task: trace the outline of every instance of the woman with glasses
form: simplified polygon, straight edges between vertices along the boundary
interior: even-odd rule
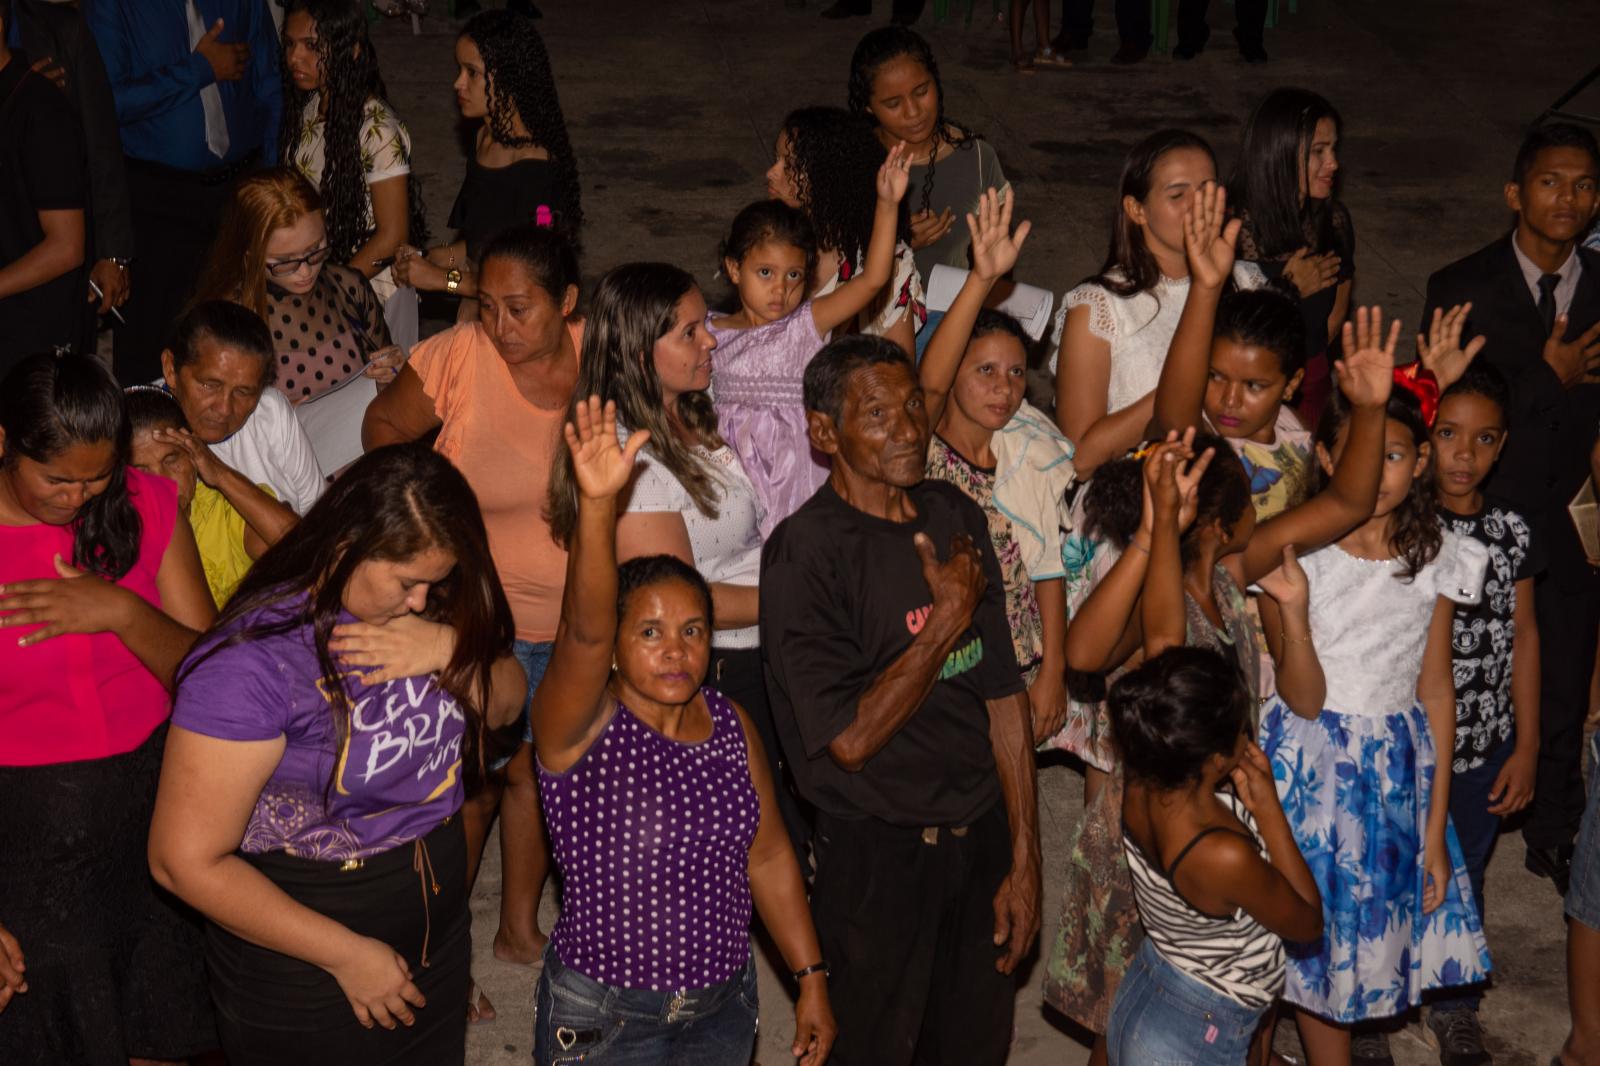
[[[239,181],[203,269],[193,305],[217,298],[236,302],[260,315],[270,328],[277,357],[276,383],[294,405],[319,396],[361,372],[383,384],[393,380],[405,356],[401,349],[392,345],[380,302],[361,273],[330,260],[331,253],[320,196],[305,178],[290,168],[272,168]]]

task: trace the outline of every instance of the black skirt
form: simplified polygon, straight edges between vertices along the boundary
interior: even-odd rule
[[[164,725],[134,751],[109,758],[40,766],[0,767],[0,920],[18,940],[26,960],[29,992],[14,998],[0,1017],[0,1062],[10,1066],[126,1066],[129,1057],[181,1060],[217,1046],[203,963],[199,917],[152,882],[145,852],[166,734]]]
[[[346,926],[357,934],[382,941],[404,957],[428,1005],[414,1009],[415,1026],[362,1028],[337,981],[322,968],[242,940],[214,924],[207,927],[205,953],[223,1046],[231,1066],[354,1066],[447,1066],[464,1063],[471,946],[463,830],[457,816],[416,841],[366,859],[358,869],[345,870],[342,863],[296,858],[280,852],[242,856],[296,901]]]

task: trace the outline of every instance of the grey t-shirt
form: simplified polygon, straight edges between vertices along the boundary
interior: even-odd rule
[[[965,214],[974,210],[981,194],[991,187],[1005,194],[1009,187],[996,152],[986,141],[975,137],[971,142],[938,160],[934,167],[934,183],[928,205],[936,216],[949,208],[954,214],[954,224],[940,240],[915,252],[916,267],[925,284],[933,267],[940,263],[965,269],[969,267],[968,256],[970,234],[965,222]],[[922,197],[928,168],[925,164],[911,167],[906,202],[912,215],[924,209]]]

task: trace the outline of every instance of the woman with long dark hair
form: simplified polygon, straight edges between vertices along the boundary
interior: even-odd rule
[[[566,563],[565,552],[552,536],[545,516],[546,490],[559,445],[560,425],[577,380],[584,322],[577,314],[579,267],[573,248],[558,231],[523,225],[500,233],[482,253],[477,319],[419,343],[394,384],[380,393],[367,409],[362,438],[369,449],[437,434],[434,447],[461,471],[477,495],[516,628],[514,652],[525,669],[529,694],[539,686],[556,636]],[[503,880],[495,956],[506,962],[535,963],[546,942],[537,922],[549,861],[533,768],[532,735],[524,722],[520,747],[465,807],[470,869],[475,874],[491,822],[499,809]],[[493,1006],[480,994],[473,994],[470,1013],[478,1021],[493,1017]]]
[[[1246,124],[1237,164],[1228,186],[1229,201],[1243,223],[1238,240],[1239,259],[1253,263],[1270,279],[1284,277],[1298,293],[1306,328],[1306,376],[1302,386],[1301,411],[1309,425],[1316,423],[1330,389],[1328,352],[1349,312],[1355,272],[1353,223],[1349,211],[1337,195],[1340,166],[1337,154],[1343,121],[1328,100],[1307,90],[1286,87],[1274,90],[1257,105]]]
[[[1184,248],[1183,217],[1202,189],[1216,181],[1216,160],[1210,145],[1200,135],[1168,128],[1145,137],[1127,155],[1111,217],[1109,249],[1100,270],[1067,293],[1054,321],[1057,350],[1050,360],[1055,379],[1057,424],[1076,446],[1074,462],[1080,477],[1089,477],[1100,464],[1139,444],[1152,417],[1154,392],[1189,289],[1189,271]],[[1252,268],[1236,269],[1235,283],[1254,285]]]
[[[380,298],[387,299],[396,288],[385,263],[403,243],[427,240],[427,225],[418,183],[411,176],[411,138],[389,101],[362,5],[355,0],[290,0],[283,23],[283,95],[285,120],[280,124],[279,157],[319,189],[324,203],[330,254],[371,280]]]
[[[514,630],[474,493],[448,460],[425,448],[397,445],[360,458],[293,530],[257,561],[220,619],[184,664],[150,840],[150,863],[157,880],[209,918],[206,957],[224,1048],[231,1064],[463,1063],[471,952],[465,841],[460,817],[463,771],[480,764],[485,732],[514,722],[526,698],[525,676],[511,653]]]
[[[124,1066],[152,1059],[177,1061],[216,1046],[197,926],[182,917],[154,890],[144,858],[145,835],[154,804],[175,670],[214,611],[188,524],[179,518],[176,485],[128,467],[129,435],[121,389],[92,357],[39,355],[25,359],[0,381],[0,631],[0,847],[0,1060],[11,1066]]]
[[[836,107],[814,106],[794,110],[784,119],[775,146],[775,161],[765,175],[768,195],[804,212],[815,231],[818,252],[809,292],[813,299],[827,295],[864,271],[877,203],[876,178],[886,155],[867,120]],[[899,237],[896,243],[891,283],[856,320],[860,332],[888,337],[911,355],[926,316],[924,289],[908,239],[911,233],[903,205]]]
[[[453,242],[422,251],[407,244],[399,250],[395,279],[423,291],[439,291],[466,298],[477,295],[479,262],[485,246],[500,231],[518,225],[554,226],[578,248],[583,220],[577,168],[546,47],[531,19],[510,11],[485,11],[469,19],[454,47],[458,73],[453,86],[463,119],[481,120],[467,172],[448,220],[457,237]]]
[[[937,63],[926,40],[907,27],[887,26],[868,32],[857,45],[851,63],[847,95],[849,112],[869,118],[885,151],[903,140],[911,157],[911,242],[918,270],[925,279],[937,263],[967,268],[969,238],[963,216],[974,211],[983,192],[991,187],[1006,197],[1010,187],[994,149],[972,130],[947,116]]]

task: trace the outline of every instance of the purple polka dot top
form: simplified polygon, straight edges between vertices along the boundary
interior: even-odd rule
[[[563,906],[550,942],[563,964],[605,985],[659,991],[705,988],[728,981],[747,962],[752,901],[748,877],[748,852],[759,824],[760,806],[749,773],[747,748],[738,715],[724,696],[709,687],[701,689],[713,723],[711,737],[699,743],[678,743],[650,729],[621,704],[603,732],[573,767],[558,775],[536,766],[553,855],[564,878]]]

